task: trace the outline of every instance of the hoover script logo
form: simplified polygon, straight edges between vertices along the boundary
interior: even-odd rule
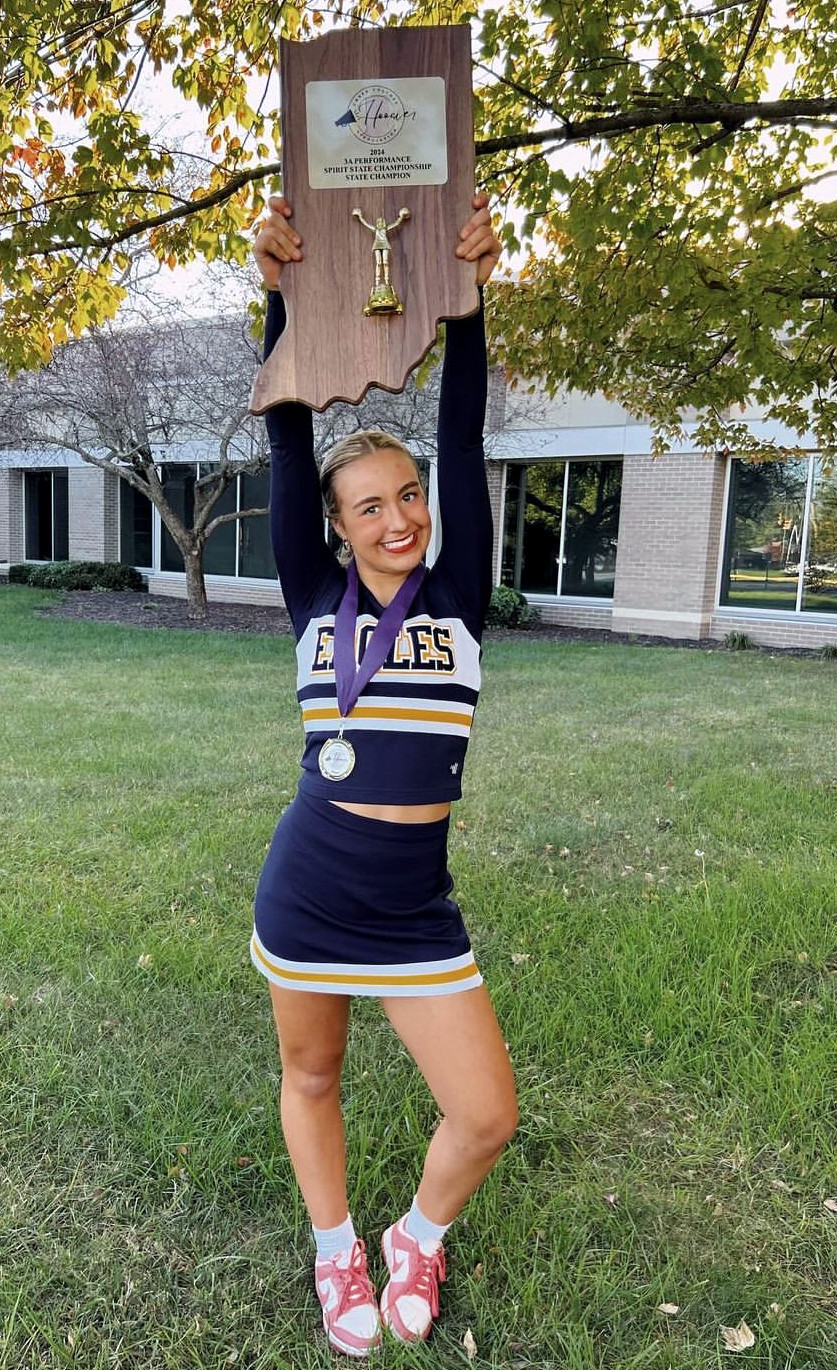
[[[309,185],[313,189],[354,188],[370,186],[441,185],[447,181],[446,87],[442,77],[399,78],[383,76],[378,79],[306,83],[306,107]]]
[[[372,85],[363,88],[354,95],[347,110],[336,122],[336,127],[347,127],[363,143],[381,145],[390,141],[397,136],[407,124],[415,122],[417,111],[408,109],[400,97],[390,86]]]

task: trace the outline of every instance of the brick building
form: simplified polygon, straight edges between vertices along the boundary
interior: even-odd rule
[[[602,398],[565,394],[514,415],[514,400],[495,382],[489,411],[487,462],[496,529],[495,580],[521,589],[546,621],[666,637],[722,639],[729,631],[741,631],[762,644],[816,646],[837,641],[837,475],[826,470],[816,453],[757,467],[720,454],[711,457],[688,447],[652,461],[650,430]],[[70,558],[122,561],[140,568],[154,593],[185,594],[185,580],[176,548],[148,502],[115,476],[60,451],[46,466],[24,451],[0,450],[0,575],[4,563]],[[205,561],[209,599],[281,604],[264,517],[226,525],[210,540]],[[161,455],[161,471],[175,501],[186,511],[196,476],[214,458],[209,444],[173,442]],[[226,496],[225,510],[266,504],[267,475],[241,475]],[[746,417],[762,436],[797,444],[797,437],[766,427],[754,413]]]

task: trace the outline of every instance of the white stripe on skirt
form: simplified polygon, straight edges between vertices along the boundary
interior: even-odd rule
[[[256,968],[271,982],[282,988],[311,992],[365,996],[384,996],[421,997],[451,994],[478,987],[483,980],[471,953],[440,960],[403,964],[347,964],[291,961],[276,956],[267,950],[254,930],[251,941],[251,957]]]

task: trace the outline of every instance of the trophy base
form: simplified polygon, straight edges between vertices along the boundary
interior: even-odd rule
[[[385,314],[394,314],[399,315],[403,314],[403,305],[391,286],[381,285],[373,288],[363,310],[365,316]]]

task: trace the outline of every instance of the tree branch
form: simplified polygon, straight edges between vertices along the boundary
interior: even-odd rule
[[[766,13],[768,0],[760,0],[753,18],[743,51],[740,57],[735,71],[730,81],[728,89],[731,94],[736,89]]]
[[[607,138],[648,128],[681,124],[696,125],[717,124],[736,131],[749,123],[777,124],[800,122],[822,123],[837,116],[837,97],[779,99],[775,101],[720,101],[686,98],[663,105],[629,109],[612,115],[591,117],[575,123],[567,119],[561,127],[542,130],[531,130],[476,142],[477,157],[547,143],[574,143],[600,138]]]
[[[809,178],[792,183],[778,189],[772,194],[765,197],[756,204],[756,210],[766,209],[811,187],[833,178],[837,177],[837,171],[831,168]]]
[[[208,522],[202,532],[206,541],[218,527],[226,523],[237,522],[244,518],[255,517],[269,514],[268,507],[238,510],[223,514]]]
[[[247,184],[281,174],[281,163],[277,162],[239,172],[216,190],[164,213],[134,223],[114,234],[99,238],[93,237],[90,243],[66,240],[36,250],[33,255],[47,255],[92,245],[109,251],[119,244],[146,233],[164,225],[217,206],[227,201]]]
[[[837,116],[837,97],[740,102],[685,99],[651,107],[634,108],[610,115],[593,117],[574,123],[568,120],[559,127],[542,130],[530,130],[479,141],[475,145],[476,156],[483,157],[499,152],[550,144],[558,146],[591,140],[613,138],[643,129],[681,124],[695,125],[720,124],[725,131],[738,131],[748,123],[773,125],[800,121],[820,124]],[[106,251],[157,228],[223,204],[247,185],[281,173],[281,163],[275,162],[241,171],[212,192],[158,215],[139,220],[110,235],[92,238],[89,242],[65,240],[32,250],[32,255],[41,256],[93,247]]]

